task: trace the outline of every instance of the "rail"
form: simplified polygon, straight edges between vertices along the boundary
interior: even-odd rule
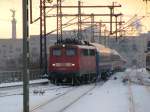
[[[132,84],[131,77],[130,78],[131,71],[127,72],[126,71],[126,75],[125,79],[127,79],[128,83],[127,88],[128,86],[128,93],[129,107],[128,112],[136,112],[135,109],[135,104],[133,96],[132,86],[131,88]]]
[[[68,90],[62,94],[61,94],[56,97],[51,98],[44,102],[32,108],[31,108],[30,112],[37,112],[41,110],[41,109],[45,110],[44,109],[48,110],[47,109],[51,112],[63,112],[71,106],[82,98],[95,88],[97,86],[94,84],[90,84],[92,85],[82,86],[74,87]],[[54,108],[49,108],[49,107],[53,107]],[[102,85],[105,83],[100,84]],[[66,102],[61,102],[64,101]],[[55,106],[57,107],[54,107]]]

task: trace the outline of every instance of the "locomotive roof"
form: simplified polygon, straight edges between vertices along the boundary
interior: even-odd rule
[[[95,47],[91,45],[76,45],[72,44],[74,45],[70,44],[61,44],[57,45],[50,46],[52,47],[63,47],[63,46],[67,47],[65,46],[69,47],[73,46],[71,47],[77,47],[83,49],[88,49],[86,48],[91,49],[95,49]]]
[[[84,45],[76,45],[80,48],[87,49],[85,48],[91,49],[95,49],[95,47],[94,46]]]
[[[91,43],[88,45],[84,44],[80,45],[73,44],[57,44],[50,47],[63,47],[65,45],[65,47],[68,46],[69,47],[74,46],[72,47],[77,47],[83,49],[88,49],[86,48],[91,49],[95,49],[95,48],[100,52],[106,53],[110,54],[119,55],[119,54],[116,50],[112,49],[109,48],[104,46],[104,45],[96,43]]]

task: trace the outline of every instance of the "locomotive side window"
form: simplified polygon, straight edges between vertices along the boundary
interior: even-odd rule
[[[95,54],[95,50],[92,49],[92,51],[90,48],[89,53],[90,56],[95,56],[96,52]]]
[[[61,56],[61,49],[57,48],[54,48],[52,52],[53,56]]]
[[[82,49],[81,54],[84,56],[88,56],[89,52],[88,54],[88,49]]]
[[[66,56],[75,56],[76,54],[76,49],[74,48],[67,48],[66,51]]]

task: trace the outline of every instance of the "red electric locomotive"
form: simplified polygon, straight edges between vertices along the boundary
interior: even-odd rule
[[[56,83],[61,82],[67,82],[71,81],[72,84],[76,83],[80,83],[82,80],[86,80],[86,79],[91,77],[90,81],[91,79],[92,81],[92,74],[95,74],[96,68],[96,59],[95,54],[96,56],[96,51],[95,47],[91,46],[83,45],[77,45],[65,44],[61,44],[59,45],[55,45],[50,47],[49,65],[49,77],[51,81]]]
[[[57,44],[50,47],[49,64],[48,68],[49,72],[49,79],[50,79],[52,83],[56,83],[56,84],[65,82],[73,84],[80,84],[84,82],[90,82],[95,81],[98,76],[106,78],[109,75],[105,75],[115,70],[116,69],[120,69],[123,64],[121,63],[124,62],[118,54],[110,49],[98,44],[90,44],[86,42],[85,44],[81,43],[76,44],[68,43]],[[100,74],[104,74],[101,76],[100,75]]]

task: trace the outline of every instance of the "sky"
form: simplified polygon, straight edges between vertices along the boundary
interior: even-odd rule
[[[11,9],[17,10],[16,11],[17,29],[17,38],[21,38],[22,36],[22,0],[0,0],[0,15],[1,13],[0,20],[0,38],[11,38],[11,26],[12,14],[10,10]],[[143,0],[81,0],[81,2],[85,5],[110,5],[113,3],[111,2],[116,2],[116,4],[120,4],[123,6],[120,8],[116,8],[115,11],[116,13],[120,13],[120,12],[124,14],[124,20],[126,21],[131,18],[136,14],[139,16],[142,16],[146,14],[147,13],[150,13],[150,8],[147,8],[146,10],[146,6]],[[50,18],[48,19],[47,20],[47,32],[48,32],[56,28],[56,19],[54,18]],[[41,0],[33,0],[33,13],[34,19],[38,17],[39,17],[39,1]],[[35,24],[30,25],[30,34],[33,35],[39,35],[39,22],[33,23]],[[100,13],[109,13],[109,9],[90,9],[86,10],[82,10],[82,13]],[[147,24],[149,17],[147,17],[142,20],[142,24],[144,28],[145,31],[150,30],[150,23],[148,24]],[[77,5],[78,0],[64,0],[64,5]],[[69,10],[63,10],[63,13],[77,13],[77,9],[71,9]],[[67,17],[68,18],[64,18],[63,21],[64,23],[71,18]],[[53,0],[53,3],[51,4],[55,4],[57,0]],[[150,1],[149,4],[148,3],[147,7],[150,7]],[[95,18],[98,20],[102,19],[104,18]],[[53,13],[54,13],[54,11],[50,12]]]

